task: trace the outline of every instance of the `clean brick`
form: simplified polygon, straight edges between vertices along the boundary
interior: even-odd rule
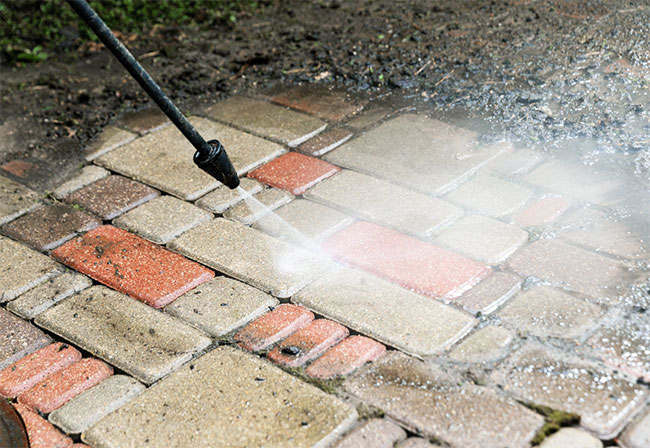
[[[159,192],[139,183],[121,176],[114,175],[106,177],[78,190],[63,198],[64,202],[78,205],[100,217],[105,220],[109,220],[158,196]]]
[[[453,446],[472,447],[492,447],[496,446],[519,447],[528,447],[531,440],[543,424],[543,418],[522,406],[501,396],[490,389],[462,382],[446,373],[434,365],[425,364],[398,351],[392,351],[373,363],[365,366],[342,383],[345,390],[368,404],[382,409],[386,415],[407,429],[427,437],[445,440]]]
[[[516,226],[478,215],[470,215],[451,225],[432,241],[435,244],[463,254],[469,257],[494,266],[506,259],[528,240],[528,233]]]
[[[278,209],[272,214],[266,214],[254,223],[252,227],[278,238],[283,239],[298,245],[302,245],[311,248],[315,243],[354,222],[353,218],[329,207],[310,201],[302,199],[296,199]]]
[[[0,308],[0,369],[3,369],[16,361],[50,343],[50,338],[40,330],[28,322],[15,316],[4,309]]]
[[[195,226],[212,218],[212,214],[193,205],[171,196],[163,196],[154,199],[124,214],[113,221],[113,225],[137,234],[155,243],[165,244]]]
[[[29,406],[45,414],[49,413],[60,407],[71,399],[105,379],[113,374],[113,369],[102,361],[92,358],[80,360],[49,375],[31,388],[18,396],[18,402]]]
[[[73,271],[64,273],[45,282],[23,294],[16,299],[7,304],[7,309],[26,319],[31,319],[60,301],[90,286],[92,282],[89,278]]]
[[[117,122],[132,131],[140,134],[141,135],[158,130],[171,123],[165,114],[157,108],[148,108],[143,110],[127,112],[123,114]]]
[[[17,361],[0,372],[0,395],[9,398],[14,398],[31,388],[49,375],[54,373],[81,359],[81,353],[74,348],[62,343],[53,343]]]
[[[321,160],[294,152],[289,152],[279,157],[259,168],[249,173],[248,176],[271,186],[289,191],[292,195],[300,195],[313,186],[325,179],[335,174],[339,168]]]
[[[278,300],[259,290],[239,281],[225,277],[217,277],[184,294],[165,308],[166,312],[185,321],[215,337],[219,337],[227,334],[242,326],[278,305]]]
[[[292,301],[303,305],[322,315],[387,344],[416,355],[423,356],[433,355],[441,352],[467,334],[477,322],[467,314],[358,270],[341,267],[306,287],[293,297]]]
[[[576,339],[584,335],[589,329],[593,327],[602,315],[602,311],[599,306],[574,297],[557,289],[544,286],[535,286],[521,292],[505,305],[503,309],[498,313],[503,321],[512,325],[525,332],[542,337],[548,336],[562,338]]]
[[[144,304],[117,292],[101,286],[94,286],[69,298],[35,318],[37,324],[70,341],[74,344],[148,384],[152,383],[191,359],[194,354],[208,346],[212,341],[201,332],[166,314],[159,312]]]
[[[147,135],[99,157],[96,162],[108,168],[157,188],[185,200],[194,200],[221,185],[218,181],[197,167],[192,160],[196,150],[175,127],[169,127],[158,132]],[[284,152],[283,148],[279,145],[229,127],[201,118],[194,118],[189,119],[199,133],[207,138],[214,138],[218,136],[219,140],[224,146],[233,165],[240,176]]]
[[[328,162],[386,180],[426,194],[442,194],[458,185],[485,163],[502,152],[504,148],[500,146],[479,147],[475,133],[415,114],[405,114],[390,120],[328,153],[325,158]]]
[[[226,186],[221,186],[200,199],[196,203],[196,205],[210,211],[218,214],[222,214],[227,210],[244,199],[239,191],[230,189]],[[240,188],[244,190],[250,195],[254,195],[263,189],[263,185],[255,180],[248,178],[242,178],[240,181]]]
[[[559,218],[569,207],[570,203],[561,197],[546,197],[532,204],[518,214],[514,218],[514,222],[519,225],[525,227],[538,226],[552,222]]]
[[[524,181],[537,187],[559,193],[568,197],[600,203],[604,203],[613,191],[619,186],[616,181],[608,178],[602,173],[597,173],[591,167],[572,164],[556,160],[552,160],[538,167],[530,173],[523,177]]]
[[[618,434],[624,425],[645,402],[648,394],[647,389],[616,377],[601,367],[584,360],[573,360],[549,347],[531,344],[507,359],[491,376],[493,382],[505,392],[521,400],[580,415],[582,426],[602,439],[609,439]]]
[[[493,177],[487,176],[479,176],[463,184],[445,197],[447,199],[464,207],[495,217],[500,217],[509,214],[523,206],[533,196],[533,191],[525,187]]]
[[[210,117],[266,138],[277,141],[290,147],[294,147],[307,140],[325,129],[327,124],[319,119],[293,111],[289,109],[263,101],[237,96],[216,104],[208,108],[205,113]]]
[[[489,164],[489,168],[496,173],[508,176],[519,175],[527,173],[538,164],[539,164],[542,158],[540,153],[532,150],[522,149],[504,154],[503,154],[496,158]]]
[[[627,427],[618,440],[619,445],[624,448],[647,448],[650,444],[650,409],[647,409],[639,418]]]
[[[447,226],[462,215],[462,210],[441,200],[417,193],[385,181],[349,170],[345,170],[316,186],[305,194],[306,198],[340,209],[348,213],[359,217],[418,237],[425,237]]]
[[[102,226],[54,250],[53,255],[64,263],[96,280],[157,308],[164,306],[189,290],[213,277],[213,272],[179,255],[166,250],[126,231],[110,226]]]
[[[469,336],[459,344],[449,353],[449,357],[454,361],[467,362],[483,362],[492,361],[504,355],[504,348],[509,345],[513,338],[513,333],[504,328],[495,326],[488,326],[480,329]]]
[[[385,353],[386,349],[384,345],[367,337],[355,335],[344,340],[318,358],[306,368],[306,373],[310,376],[321,379],[328,379],[349,374],[366,363],[376,360]]]
[[[308,84],[294,87],[293,87],[275,96],[271,99],[274,103],[300,110],[326,120],[335,121],[339,121],[360,111],[367,101],[353,97],[343,89],[336,89],[326,88],[319,85]]]
[[[634,274],[628,266],[622,263],[555,240],[541,239],[525,247],[512,257],[508,263],[515,272],[525,276],[531,275],[551,283],[555,286],[567,288],[595,298],[603,298],[609,300],[615,300],[623,291],[617,287],[634,284]]]
[[[32,209],[38,205],[38,194],[34,191],[18,183],[11,180],[4,176],[0,175],[0,226],[18,217]]]
[[[171,248],[180,252],[187,256],[280,298],[287,298],[315,279],[325,274],[334,264],[322,257],[271,237],[240,223],[221,218],[197,226],[169,244]]]
[[[100,226],[102,222],[93,216],[78,210],[70,206],[62,204],[54,204],[37,209],[3,226],[2,230],[7,236],[23,242],[40,251],[47,251],[55,248],[79,234]]]
[[[122,375],[115,375],[110,377],[74,398],[51,413],[48,417],[49,421],[69,434],[79,434],[89,428],[107,415],[114,411],[145,390],[145,386],[133,378]]]
[[[137,136],[134,134],[125,130],[112,126],[106,126],[101,132],[84,150],[85,160],[91,161],[100,156],[135,139]]]
[[[394,423],[386,419],[373,418],[365,422],[361,425],[351,431],[342,439],[335,444],[333,448],[359,448],[363,447],[374,448],[393,448],[397,442],[406,439],[406,434],[404,430]]]
[[[252,205],[250,201],[241,201],[225,212],[223,216],[229,219],[234,220],[250,225],[258,220],[272,211],[290,202],[294,197],[282,190],[272,188],[263,190],[254,196],[255,200]]]
[[[503,272],[495,271],[485,279],[465,293],[454,302],[473,314],[481,314],[486,315],[490,314],[514,295],[520,289],[522,282],[521,277],[508,272]]]
[[[48,422],[27,406],[17,403],[13,405],[22,419],[24,425],[28,436],[30,448],[67,448],[73,445],[73,440],[64,435]]]
[[[392,230],[367,222],[357,222],[337,233],[325,241],[323,247],[337,259],[377,275],[404,287],[434,298],[452,299],[457,297],[489,274],[491,269],[480,263]]]
[[[62,269],[60,265],[50,258],[35,251],[22,244],[0,235],[0,302],[4,302],[15,298],[26,291],[60,273]]]
[[[258,447],[265,446],[292,447],[326,447],[355,423],[357,415],[354,407],[312,386],[253,355],[231,347],[219,347],[176,371],[138,396],[82,434],[82,440],[91,446],[107,448],[176,447],[208,448],[220,446]]]
[[[289,304],[282,304],[272,311],[260,317],[235,334],[234,338],[242,348],[252,351],[258,351],[266,349],[275,343],[283,339],[313,321],[314,317],[313,313],[302,307]]]
[[[650,384],[650,322],[645,314],[635,314],[626,315],[618,320],[604,327],[588,341],[589,345],[594,348],[603,361],[614,368],[624,372],[633,377],[641,379]]]
[[[312,138],[299,146],[297,150],[307,155],[315,157],[320,156],[336,148],[346,142],[353,136],[352,132],[345,128],[336,128],[324,132]]]
[[[110,172],[96,165],[90,165],[82,168],[79,173],[69,180],[62,184],[53,191],[53,194],[56,199],[60,199],[82,188],[110,175]]]
[[[632,223],[620,217],[610,216],[599,210],[586,208],[577,211],[555,225],[553,231],[562,239],[591,249],[629,259],[646,258],[650,255],[650,247],[643,234],[637,226],[636,230]]]
[[[267,355],[269,359],[278,364],[290,367],[298,367],[319,356],[331,347],[349,335],[349,330],[336,322],[325,319],[318,319],[311,322],[297,331],[281,342]]]
[[[560,428],[559,431],[547,437],[539,446],[541,448],[602,448],[603,444],[601,441],[590,434],[580,429],[571,427]]]

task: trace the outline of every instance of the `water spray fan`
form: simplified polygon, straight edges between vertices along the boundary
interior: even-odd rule
[[[196,149],[193,159],[196,165],[211,176],[232,189],[237,188],[240,182],[237,174],[222,144],[217,140],[206,141],[196,130],[183,114],[163,92],[157,84],[123,44],[116,37],[95,11],[91,8],[85,0],[67,0],[71,7],[92,30],[106,47],[148,94],[171,121]]]

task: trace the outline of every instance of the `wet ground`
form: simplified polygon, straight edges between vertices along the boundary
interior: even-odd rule
[[[236,91],[269,88],[281,83],[313,82],[341,86],[374,98],[387,95],[422,103],[436,114],[454,118],[480,117],[490,119],[484,138],[496,141],[505,138],[551,151],[565,147],[589,163],[611,153],[624,154],[613,163],[634,170],[644,182],[649,174],[648,90],[650,57],[647,42],[650,14],[646,1],[515,0],[506,2],[466,1],[419,2],[415,1],[364,1],[344,2],[334,1],[276,2],[253,15],[240,17],[234,26],[200,31],[162,27],[140,36],[126,36],[127,43],[173,99],[186,108]],[[57,183],[50,181],[69,172],[79,162],[78,149],[121,112],[149,105],[147,97],[101,47],[73,40],[66,45],[78,46],[77,57],[53,58],[45,63],[16,68],[3,63],[2,72],[0,124],[3,135],[1,162],[19,159],[35,162],[38,168],[29,181],[43,188]]]

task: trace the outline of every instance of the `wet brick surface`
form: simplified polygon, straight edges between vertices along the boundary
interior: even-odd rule
[[[309,324],[314,319],[314,315],[308,310],[299,306],[288,304],[284,304],[279,306],[275,309],[252,322],[235,334],[234,338],[242,348],[252,351],[260,351],[270,346],[293,333]]]
[[[181,321],[120,293],[101,286],[94,286],[65,300],[56,306],[39,315],[35,320],[36,324],[58,335],[118,368],[134,376],[145,383],[150,384],[179,367],[191,358],[196,353],[209,345],[210,340],[204,333],[185,324]]]
[[[27,406],[19,403],[13,405],[21,417],[26,430],[31,448],[67,448],[73,445],[72,439],[59,432],[56,428]]]
[[[18,402],[29,406],[45,414],[57,409],[74,397],[112,375],[113,369],[102,361],[92,358],[85,358],[67,366],[51,374],[18,396]]]
[[[380,343],[364,336],[355,335],[345,339],[329,350],[309,365],[305,372],[310,376],[321,379],[329,379],[339,376],[347,375],[368,362],[373,361],[381,356],[386,352],[386,348]]]
[[[323,119],[333,121],[339,121],[360,111],[366,102],[360,99],[353,97],[344,90],[329,89],[313,84],[307,84],[305,85],[293,87],[273,97],[272,101],[278,104],[300,110],[307,113],[315,115]]]
[[[54,276],[58,275],[62,270],[60,265],[49,258],[29,248],[25,245],[14,241],[6,237],[0,236],[0,302],[4,302],[15,298],[24,292],[32,288]]]
[[[70,206],[62,204],[56,204],[43,207],[28,213],[4,226],[2,230],[6,235],[23,242],[40,251],[50,250],[79,234],[99,226],[103,223],[93,216],[78,210]]]
[[[309,156],[320,156],[336,148],[346,142],[353,136],[352,132],[345,128],[333,128],[335,129],[328,130],[314,137],[300,145],[296,150]]]
[[[28,322],[17,317],[4,309],[0,308],[0,369],[3,369],[16,361],[33,352],[45,346],[50,342],[50,338],[40,330]]]
[[[9,398],[13,398],[26,391],[49,375],[81,359],[81,353],[74,348],[62,343],[54,343],[40,349],[35,352],[20,359],[0,372],[0,395]]]
[[[11,180],[4,176],[0,175],[0,225],[4,224],[21,215],[33,208],[37,207],[37,202],[38,196],[36,192],[16,182]]]
[[[179,255],[166,250],[126,231],[110,226],[102,226],[73,241],[67,243],[53,252],[54,256],[69,266],[111,287],[157,308],[163,307],[187,291],[213,277],[213,272]]]
[[[435,298],[454,299],[490,273],[490,269],[483,264],[432,245],[420,241],[395,231],[367,222],[358,222],[335,234],[324,242],[324,248],[337,259],[375,274],[407,288]]]
[[[289,367],[298,367],[319,356],[331,347],[347,336],[349,332],[345,327],[335,322],[325,319],[317,319],[312,321],[304,327],[300,329],[278,344],[273,350],[268,353],[267,357],[275,363]]]
[[[110,220],[131,209],[158,196],[159,192],[138,182],[119,176],[114,175],[106,177],[78,190],[63,198],[64,202],[81,206],[85,210],[91,212],[105,220]]]
[[[274,187],[286,190],[294,195],[302,194],[315,184],[331,176],[337,172],[339,168],[321,160],[294,152],[290,152],[283,155],[261,167],[249,173],[250,177]]]

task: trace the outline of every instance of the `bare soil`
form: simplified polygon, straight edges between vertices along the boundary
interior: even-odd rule
[[[187,111],[237,92],[270,90],[280,85],[315,82],[338,86],[374,98],[390,95],[427,108],[435,115],[450,119],[479,117],[489,123],[482,136],[487,140],[508,139],[527,146],[550,150],[581,146],[577,156],[588,163],[604,154],[616,154],[617,164],[635,172],[640,182],[646,182],[650,174],[650,4],[645,0],[521,0],[499,1],[475,0],[405,0],[305,1],[278,1],[251,16],[241,17],[234,25],[205,30],[158,27],[140,36],[127,36],[127,44],[174,101]],[[151,106],[149,99],[104,48],[78,41],[76,57],[61,55],[40,63],[17,67],[5,64],[0,67],[0,163],[18,159],[33,162],[39,169],[22,181],[42,189],[51,188],[81,163],[80,147],[123,112]]]

